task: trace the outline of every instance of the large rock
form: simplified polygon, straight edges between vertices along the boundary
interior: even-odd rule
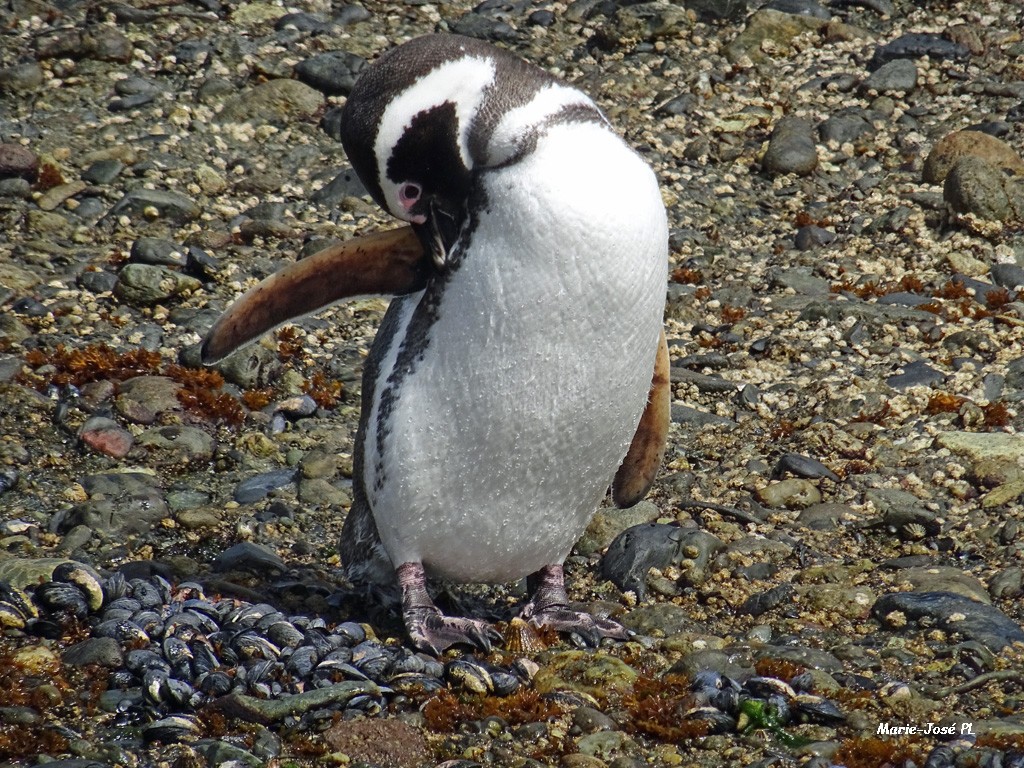
[[[948,134],[936,143],[924,162],[922,178],[925,183],[936,184],[943,182],[952,168],[962,157],[969,156],[978,157],[995,167],[1024,177],[1024,160],[1009,144],[989,134],[978,131],[964,130]]]

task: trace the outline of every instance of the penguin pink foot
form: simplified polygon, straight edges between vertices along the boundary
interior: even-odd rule
[[[501,641],[501,635],[490,625],[484,621],[443,615],[430,598],[426,588],[426,576],[422,565],[418,563],[404,563],[395,570],[401,591],[401,608],[407,632],[414,645],[420,650],[437,655],[453,645],[466,645],[489,653],[493,642]]]
[[[622,640],[628,639],[629,633],[622,625],[609,619],[595,617],[588,613],[571,609],[564,585],[564,571],[561,565],[554,564],[542,568],[527,579],[532,596],[521,612],[519,617],[536,627],[579,636],[589,646],[597,646],[603,638]]]

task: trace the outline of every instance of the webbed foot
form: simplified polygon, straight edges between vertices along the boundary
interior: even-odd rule
[[[434,604],[427,591],[425,573],[421,563],[404,563],[396,569],[402,596],[402,613],[407,632],[413,644],[420,650],[437,655],[453,645],[467,645],[489,653],[492,643],[500,641],[501,635],[487,622],[467,618],[445,616]]]
[[[537,628],[551,629],[578,637],[585,644],[595,648],[603,638],[622,640],[628,639],[630,633],[620,624],[610,619],[595,617],[588,613],[571,609],[564,585],[564,573],[561,565],[548,565],[530,576],[529,580],[532,596],[522,610],[520,616]]]

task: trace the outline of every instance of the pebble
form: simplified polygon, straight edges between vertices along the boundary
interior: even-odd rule
[[[265,499],[271,491],[295,483],[298,474],[297,470],[289,468],[270,471],[245,479],[235,487],[234,500],[240,504],[251,504]]]
[[[817,166],[817,153],[813,133],[813,124],[804,118],[786,117],[780,120],[773,129],[767,148],[761,162],[765,171],[771,175],[789,174],[806,175],[812,173]]]
[[[886,380],[886,384],[895,389],[901,390],[918,386],[932,386],[943,382],[946,376],[923,360],[919,360],[904,365],[901,373],[890,376]],[[921,300],[915,297],[914,301],[917,302]]]
[[[286,571],[286,565],[276,553],[261,545],[250,542],[242,542],[232,546],[217,556],[213,563],[215,570],[226,571],[245,569],[261,572],[266,569],[278,572]]]
[[[877,47],[868,66],[869,70],[875,71],[885,64],[896,59],[914,59],[927,56],[936,61],[946,60],[962,61],[969,58],[970,53],[966,47],[951,41],[936,33],[918,33],[906,33],[890,42]]]
[[[120,270],[113,292],[115,296],[129,304],[139,307],[153,305],[192,291],[198,290],[201,286],[201,282],[195,278],[164,267],[138,263],[129,263]]]
[[[296,64],[295,72],[300,81],[320,91],[327,96],[345,96],[350,93],[359,75],[367,65],[366,58],[341,50],[324,52]]]
[[[93,450],[115,458],[123,458],[129,453],[134,443],[134,439],[131,433],[119,426],[114,420],[99,416],[93,416],[84,422],[79,432],[79,437],[84,444]]]
[[[309,117],[319,110],[325,100],[322,94],[313,88],[297,80],[275,79],[258,85],[225,100],[223,108],[215,118],[219,123],[248,122],[257,125]]]
[[[821,493],[811,481],[800,478],[787,478],[787,479],[771,483],[757,490],[756,495],[761,503],[770,508],[802,509],[821,502]]]
[[[204,431],[195,427],[181,425],[150,428],[142,432],[137,438],[137,444],[149,451],[149,460],[159,464],[185,464],[197,461],[207,461],[212,457],[215,444],[214,439]]]
[[[866,92],[897,94],[907,94],[917,87],[918,75],[917,67],[911,59],[897,58],[883,64],[873,71],[864,81],[861,86],[862,90]]]
[[[829,117],[818,126],[818,132],[820,139],[824,142],[834,142],[838,144],[869,140],[875,136],[877,132],[875,121],[881,119],[880,115],[869,110],[855,107],[843,110]]]
[[[0,177],[4,178],[19,177],[31,182],[35,180],[39,167],[39,159],[33,152],[26,148],[16,144],[0,143]]]
[[[123,214],[133,217],[151,218],[156,217],[161,218],[171,223],[181,223],[198,218],[201,210],[190,198],[180,193],[139,187],[125,194],[111,209],[109,215],[115,217]]]

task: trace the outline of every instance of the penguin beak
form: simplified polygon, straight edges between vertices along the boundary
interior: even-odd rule
[[[432,198],[429,202],[425,222],[418,226],[424,247],[428,251],[437,270],[443,272],[450,266],[450,255],[460,233],[463,222],[459,215],[452,213],[436,198]]]
[[[201,358],[205,365],[216,362],[275,327],[345,299],[367,295],[400,295],[423,289],[438,258],[433,252],[429,258],[420,238],[411,226],[365,235],[325,249],[307,258],[288,265],[264,280],[233,303],[215,323],[201,345]]]

